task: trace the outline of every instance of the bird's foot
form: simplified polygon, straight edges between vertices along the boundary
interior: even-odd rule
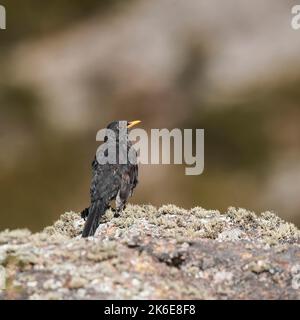
[[[114,218],[119,218],[120,216],[120,214],[119,213],[115,213],[114,216]]]
[[[116,218],[120,217],[121,213],[121,211],[119,211],[115,210],[114,213],[114,217]]]
[[[89,212],[89,208],[84,209],[81,213],[81,218],[85,220],[86,222]]]
[[[114,216],[115,218],[120,217],[121,213],[122,215],[123,210],[125,210],[126,206],[122,207],[124,208],[115,209],[114,214]]]

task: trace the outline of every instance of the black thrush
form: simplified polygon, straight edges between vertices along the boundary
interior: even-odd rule
[[[131,154],[136,160],[137,154],[132,148],[132,143],[127,140],[128,136],[128,130],[142,121],[122,122],[124,121],[115,121],[108,125],[107,129],[113,130],[116,138],[114,145],[116,153],[115,163],[108,163],[100,164],[97,159],[100,159],[96,156],[92,164],[92,179],[90,191],[91,201],[91,205],[81,213],[82,217],[86,219],[86,222],[83,230],[82,237],[88,237],[94,235],[100,223],[101,216],[105,214],[106,210],[110,207],[111,200],[115,200],[116,205],[115,216],[118,216],[124,208],[128,199],[132,194],[134,189],[137,185],[138,181],[138,166],[136,162],[132,161],[128,161],[129,150],[132,149]],[[125,124],[125,137],[120,138],[120,123]],[[122,152],[126,154],[126,164],[120,160],[119,154]],[[107,144],[111,143],[106,135],[104,142]]]

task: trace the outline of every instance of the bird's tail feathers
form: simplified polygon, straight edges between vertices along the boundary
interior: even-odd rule
[[[100,223],[100,219],[101,217],[105,212],[108,208],[108,207],[102,200],[98,200],[91,204],[85,225],[83,230],[82,237],[87,238],[85,237],[93,236],[95,233]]]

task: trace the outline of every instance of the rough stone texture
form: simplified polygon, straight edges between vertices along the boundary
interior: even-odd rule
[[[197,207],[187,211],[169,204],[158,209],[150,205],[138,206],[129,205],[120,218],[115,218],[110,210],[103,218],[94,238],[81,239],[80,234],[84,222],[77,213],[65,213],[53,226],[47,227],[42,233],[32,234],[27,230],[3,231],[0,235],[0,263],[6,270],[6,290],[0,291],[0,298],[5,299],[300,299],[300,261],[299,230],[293,225],[282,220],[272,212],[265,212],[258,216],[244,209],[229,208],[226,213],[221,214],[217,211],[210,211]]]

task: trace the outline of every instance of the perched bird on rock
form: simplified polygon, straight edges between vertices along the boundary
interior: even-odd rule
[[[128,139],[128,130],[142,121],[138,120],[133,122],[115,121],[108,125],[107,130],[114,133],[116,138],[114,143],[106,136],[104,141],[107,145],[107,148],[111,147],[115,147],[116,152],[115,163],[104,163],[100,165],[97,154],[92,164],[92,179],[90,191],[91,201],[90,207],[84,210],[81,214],[86,221],[83,231],[82,237],[88,237],[94,235],[100,223],[101,216],[105,214],[106,210],[110,208],[110,204],[112,200],[115,200],[116,205],[115,216],[119,215],[125,207],[127,200],[132,194],[138,182],[138,166],[136,161],[129,161],[129,150],[131,150],[131,158],[137,158],[136,152],[132,147],[132,143]],[[125,137],[120,137],[120,123],[125,124]],[[120,161],[119,153],[125,154],[126,163]]]

